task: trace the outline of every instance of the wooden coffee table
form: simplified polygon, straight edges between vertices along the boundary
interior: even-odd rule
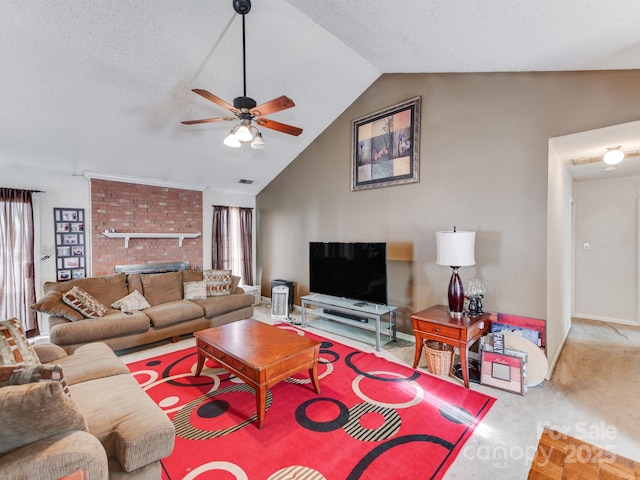
[[[311,339],[253,319],[247,319],[195,332],[198,359],[196,376],[200,376],[206,357],[218,363],[241,379],[256,391],[257,427],[262,428],[264,420],[267,389],[288,377],[305,369],[308,371],[316,393],[320,393],[317,369],[320,343]]]

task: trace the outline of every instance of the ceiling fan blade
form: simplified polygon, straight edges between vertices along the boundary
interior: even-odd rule
[[[234,113],[239,113],[236,108],[220,98],[213,94],[205,90],[201,89],[192,89],[193,92],[224,108],[233,112]]]
[[[256,124],[261,126],[267,128],[278,131],[288,134],[292,135],[297,136],[301,134],[303,130],[300,128],[260,117],[254,120]]]
[[[295,106],[295,104],[291,99],[283,95],[260,105],[250,110],[250,114],[257,116],[264,116],[286,109],[290,108]]]
[[[204,123],[211,123],[221,121],[232,121],[237,119],[234,117],[217,117],[215,118],[203,119],[199,120],[183,121],[181,123],[188,125]]]

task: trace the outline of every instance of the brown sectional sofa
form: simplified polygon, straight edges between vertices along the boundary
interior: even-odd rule
[[[180,271],[158,274],[130,274],[120,273],[99,277],[92,277],[61,282],[45,282],[44,287],[45,296],[31,308],[49,315],[49,333],[51,342],[60,346],[69,354],[80,346],[97,341],[103,342],[116,351],[148,344],[167,339],[176,340],[182,335],[253,316],[254,295],[248,294],[232,283],[230,295],[208,297],[200,300],[184,300],[184,283],[204,280],[202,272]],[[62,301],[62,295],[77,285],[110,309],[100,318],[85,318]],[[136,290],[143,294],[151,306],[139,311],[125,312],[109,307],[115,302]]]
[[[91,480],[142,479],[155,480],[161,477],[161,460],[172,452],[175,439],[175,428],[166,415],[141,388],[126,366],[105,343],[94,343],[78,347],[73,355],[67,355],[61,347],[51,344],[33,345],[42,365],[18,366],[22,371],[14,371],[12,366],[0,366],[0,379],[13,379],[11,383],[0,388],[0,478],[8,480],[37,479],[42,480],[55,480],[84,469]],[[36,374],[43,367],[54,367],[61,374],[50,381],[28,377]],[[18,373],[24,378],[16,382],[13,376]]]

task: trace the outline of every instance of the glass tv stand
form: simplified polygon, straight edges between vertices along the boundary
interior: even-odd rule
[[[318,322],[314,322],[314,327],[322,329],[324,325],[322,320],[328,320],[370,331],[375,333],[375,349],[380,352],[380,335],[385,332],[394,342],[396,338],[396,306],[382,305],[351,299],[320,294],[312,294],[301,297],[302,309],[302,327],[306,328],[309,321],[308,316],[313,315]]]

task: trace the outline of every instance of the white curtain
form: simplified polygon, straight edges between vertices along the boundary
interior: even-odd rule
[[[34,252],[34,230],[32,200],[32,191],[7,188],[0,188],[0,257],[1,261],[0,278],[0,288],[2,296],[0,302],[0,319],[16,318],[20,320],[25,330],[31,336],[39,334],[36,312],[32,311],[29,306],[35,303]]]
[[[212,241],[212,263],[214,269],[231,269],[233,275],[241,276],[240,285],[253,285],[251,247],[252,249],[252,209],[235,207],[219,206],[214,206]]]

